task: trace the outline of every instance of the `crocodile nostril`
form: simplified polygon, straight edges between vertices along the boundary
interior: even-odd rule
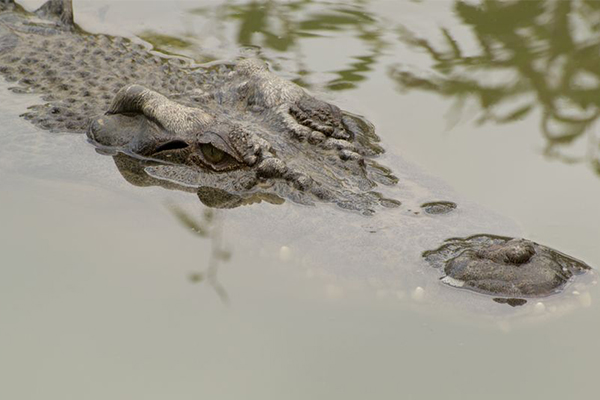
[[[182,140],[174,140],[162,144],[156,148],[154,152],[157,153],[170,150],[177,150],[184,149],[190,146],[189,145],[189,144]]]
[[[506,250],[505,259],[509,262],[515,265],[519,265],[527,263],[536,253],[535,249],[532,243],[522,240],[514,240],[507,243],[510,243],[510,246]]]

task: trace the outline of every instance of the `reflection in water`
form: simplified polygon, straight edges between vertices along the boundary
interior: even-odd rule
[[[130,157],[120,153],[113,157],[114,162],[122,176],[131,184],[139,187],[158,186],[171,190],[178,190],[192,193],[196,192],[201,202],[206,206],[200,219],[194,217],[181,208],[174,205],[168,205],[169,209],[183,226],[199,238],[211,240],[211,249],[208,259],[207,267],[203,270],[193,272],[189,277],[190,281],[194,283],[207,282],[215,291],[224,304],[229,304],[229,297],[225,289],[218,280],[218,271],[222,262],[227,262],[231,257],[231,252],[222,244],[222,227],[224,216],[216,208],[232,208],[238,206],[243,199],[234,195],[226,196],[216,189],[206,191],[206,193],[202,190],[211,188],[192,188],[169,181],[153,178],[145,172],[145,168],[154,163]]]
[[[440,29],[444,45],[437,45],[404,28],[400,28],[402,42],[428,54],[433,62],[433,74],[410,72],[400,65],[392,66],[390,76],[404,89],[417,89],[431,91],[455,100],[458,115],[469,100],[475,100],[484,111],[477,122],[511,123],[522,119],[535,111],[540,112],[540,130],[547,140],[545,155],[569,163],[588,162],[600,176],[600,138],[593,128],[600,113],[600,2],[589,0],[521,0],[515,1],[481,0],[476,3],[454,2],[454,11],[461,24],[471,29],[476,46],[447,29]],[[349,59],[336,60],[341,65],[334,70],[335,77],[324,84],[328,90],[351,90],[366,79],[390,46],[385,37],[390,28],[375,15],[365,1],[355,0],[347,4],[324,4],[309,0],[283,2],[272,0],[243,2],[230,1],[214,6],[197,7],[188,11],[192,15],[199,15],[211,21],[214,33],[222,42],[226,42],[229,25],[235,28],[235,47],[245,47],[277,67],[282,62],[293,61],[284,68],[298,78],[293,81],[309,88],[313,70],[305,64],[305,49],[310,47],[309,39],[325,39],[331,34],[358,39],[361,45],[352,47],[356,54]],[[148,30],[141,33],[141,37],[163,51],[183,53],[194,47],[194,57],[207,61],[212,59],[194,43],[193,35],[185,35],[185,39],[170,37]],[[576,153],[568,148],[577,143],[587,151]]]
[[[165,164],[149,167],[153,174],[148,173],[144,162],[120,155],[114,158],[119,170],[130,183],[141,186],[157,184],[165,188],[195,192],[203,203],[213,208],[230,208],[261,201],[278,204],[286,197],[303,204],[312,204],[311,200],[335,203],[341,207],[370,215],[374,213],[375,207],[394,208],[401,206],[399,202],[373,190],[379,185],[396,186],[398,179],[387,169],[369,160],[383,152],[370,124],[358,117],[348,115],[304,94],[296,96],[300,89],[285,91],[286,86],[271,78],[264,78],[266,71],[258,70],[258,83],[244,77],[244,67],[237,74],[223,74],[228,77],[242,77],[240,86],[227,86],[216,80],[217,89],[204,98],[187,86],[181,92],[174,82],[172,88],[165,87],[183,99],[189,94],[188,105],[193,101],[199,103],[196,107],[207,114],[237,118],[242,122],[251,122],[250,127],[257,129],[265,137],[250,142],[245,131],[233,130],[234,139],[256,152],[239,153],[250,156],[272,154],[262,160],[260,174],[233,169],[230,176],[224,172],[205,174],[205,180],[177,180],[182,171],[170,163],[178,158],[168,151],[194,152],[192,145],[177,137],[169,137],[169,142],[159,143],[160,137],[149,137],[148,142],[157,153],[165,152]],[[260,3],[254,2],[247,6],[226,6],[227,13],[241,21],[238,40],[242,44],[252,45],[258,31],[265,41],[262,45],[280,51],[300,48],[296,39],[308,34],[316,35],[323,31],[345,30],[349,25],[361,40],[370,43],[381,44],[374,19],[345,5],[334,12],[314,12],[305,8],[313,2],[307,1],[282,6],[269,2]],[[150,117],[139,103],[144,96],[134,100],[132,108],[111,107],[110,117],[100,117],[93,126],[91,138],[95,140],[100,137],[97,133],[116,136],[114,131],[138,129],[134,123],[112,125],[105,121],[122,121],[126,118],[136,121],[152,120],[162,129],[161,124],[167,121],[164,127],[176,126],[181,120],[195,122],[191,111],[179,112],[184,108],[168,103],[158,103],[158,107],[150,106]],[[225,303],[229,297],[217,278],[219,264],[230,257],[221,244],[221,228],[215,223],[213,211],[207,211],[201,221],[197,221],[178,208],[171,207],[172,211],[182,223],[199,237],[211,238],[212,249],[207,269],[193,274],[192,281],[207,281]],[[449,32],[446,37],[451,45],[450,58],[434,49],[425,41],[406,39],[414,44],[429,50],[442,66],[440,72],[449,74],[458,66],[470,67],[470,58],[463,57],[461,49]],[[275,118],[270,99],[262,105],[257,99],[274,89],[283,88],[286,120],[282,124]],[[341,81],[348,83],[365,79],[361,73],[370,69],[363,65],[350,70],[337,71]],[[548,103],[550,119],[570,123],[578,117],[566,117],[558,112],[551,95],[539,97]],[[523,72],[534,84],[532,89],[550,92],[542,78],[534,75],[536,66],[525,64],[528,68]],[[428,203],[423,206],[432,214],[440,214],[457,207],[452,203]],[[484,104],[487,108],[502,102],[502,85]],[[494,46],[482,47],[491,55],[475,65],[477,67],[493,60],[496,65],[503,60],[495,60]],[[146,38],[172,45],[173,39],[148,33]],[[159,58],[154,57],[150,73],[165,70]],[[172,69],[170,79],[189,77],[182,69]],[[329,83],[329,89],[347,89],[354,86],[340,85],[339,79]],[[525,115],[531,108],[532,104],[526,104],[523,109],[513,111],[511,115]],[[182,124],[193,141],[199,131],[187,129],[193,125]],[[261,118],[254,121],[248,115],[249,104]],[[278,21],[281,32],[271,31],[273,17]],[[534,62],[517,54],[523,46],[518,43],[514,58]],[[139,87],[124,92],[133,96],[141,93]],[[519,86],[505,92],[509,96],[514,93],[521,94]],[[208,174],[220,188],[206,184]],[[368,66],[376,57],[362,57]],[[182,48],[187,45],[183,40],[173,46]],[[157,118],[159,112],[168,114],[166,119]],[[509,55],[505,64],[511,67],[512,61]],[[126,115],[135,110],[139,111],[134,117]],[[151,81],[150,85],[159,85],[162,81]],[[593,121],[591,117],[582,118],[583,122]],[[289,161],[293,167],[288,167],[282,160]],[[288,96],[292,97],[291,104],[286,104]],[[381,49],[377,46],[370,46],[373,51]],[[230,111],[222,105],[233,105]],[[252,63],[239,63],[247,68]],[[239,189],[229,191],[237,183]],[[291,135],[281,135],[287,129]],[[201,78],[190,83],[195,86]],[[220,136],[209,131],[207,135]],[[271,101],[280,106],[276,98]],[[505,53],[498,50],[500,58]],[[518,69],[522,64],[514,62]],[[103,98],[111,98],[105,92]],[[198,142],[204,146],[210,142]],[[173,112],[179,116],[172,119]],[[108,44],[113,39],[104,39]],[[218,149],[223,157],[224,150]],[[272,192],[266,191],[275,186]],[[141,140],[136,146],[142,146]]]
[[[333,32],[339,32],[348,37],[352,37],[359,40],[365,53],[352,56],[353,61],[346,66],[331,72],[338,76],[326,83],[327,90],[345,90],[355,88],[357,84],[367,79],[367,74],[382,54],[382,50],[386,45],[381,36],[383,28],[380,23],[364,6],[364,1],[356,0],[343,4],[330,4],[309,0],[283,2],[265,0],[239,4],[229,2],[215,7],[193,8],[190,13],[209,18],[220,26],[217,31],[224,31],[224,24],[235,21],[237,28],[236,45],[259,49],[263,48],[293,56],[296,67],[296,73],[299,78],[294,81],[303,86],[310,86],[304,78],[313,73],[303,64],[306,57],[303,52],[302,39],[320,37],[325,37]],[[260,57],[268,61],[274,61],[267,55],[261,52]],[[153,44],[152,38],[144,38]]]
[[[150,30],[146,30],[138,34],[138,37],[152,44],[155,50],[165,54],[174,55],[179,55],[182,50],[193,48],[193,42],[184,38],[163,34]]]
[[[403,89],[417,89],[430,91],[455,99],[459,111],[468,99],[475,99],[484,112],[478,123],[491,122],[500,124],[518,121],[536,109],[541,111],[540,129],[547,141],[545,155],[569,162],[588,161],[600,176],[600,154],[598,145],[600,140],[593,127],[600,114],[600,2],[588,0],[514,1],[483,0],[473,5],[458,0],[454,5],[454,11],[463,24],[470,28],[476,40],[476,50],[465,50],[468,44],[462,43],[447,29],[441,30],[445,46],[437,46],[405,29],[400,29],[403,42],[428,54],[432,60],[435,73],[427,76],[407,71],[400,66],[392,67],[391,75]],[[571,157],[566,155],[567,146],[586,138],[587,150],[585,156]]]
[[[187,185],[175,179],[169,179],[168,176],[162,177],[148,173],[151,168],[170,167],[167,165],[162,165],[158,162],[151,160],[145,160],[132,157],[122,153],[117,153],[113,159],[121,175],[132,185],[141,187],[158,186],[171,190],[177,190],[196,194],[203,205],[210,208],[219,209],[230,209],[242,206],[260,203],[264,201],[271,204],[282,204],[285,200],[273,193],[258,191],[243,193],[231,193],[225,190],[209,186]],[[192,171],[194,170],[184,167],[183,170]],[[199,229],[200,225],[196,225],[194,229]],[[188,219],[186,223],[190,223]]]
[[[202,271],[196,271],[190,274],[189,279],[194,283],[207,282],[215,291],[224,304],[229,304],[229,297],[225,289],[218,279],[218,273],[221,262],[227,262],[231,257],[231,252],[225,248],[222,242],[222,221],[223,217],[217,210],[209,209],[205,209],[201,219],[196,219],[180,208],[174,205],[170,205],[168,209],[176,216],[180,223],[199,238],[207,238],[211,239],[211,249],[208,261],[208,266]]]

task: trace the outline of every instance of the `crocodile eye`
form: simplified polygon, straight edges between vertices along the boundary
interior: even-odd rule
[[[210,169],[217,172],[231,171],[232,170],[237,169],[243,166],[243,161],[230,153],[211,143],[205,142],[207,143],[199,143],[197,148],[199,151],[192,153],[190,161],[195,164],[199,165],[201,167]]]
[[[209,143],[200,145],[200,150],[207,161],[213,164],[217,164],[221,162],[226,157],[226,153],[210,144]]]

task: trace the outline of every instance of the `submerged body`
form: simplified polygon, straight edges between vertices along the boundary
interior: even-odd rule
[[[299,87],[276,76],[261,61],[249,60],[202,69],[188,61],[163,57],[125,39],[83,32],[73,25],[70,2],[51,1],[35,14],[25,12],[10,2],[1,3],[0,26],[0,73],[10,82],[16,82],[15,91],[41,94],[45,104],[32,107],[25,117],[41,128],[57,131],[87,133],[91,141],[104,151],[113,152],[119,170],[130,182],[141,185],[153,184],[196,192],[202,202],[212,207],[229,208],[260,201],[276,204],[288,199],[301,204],[330,203],[366,215],[390,212],[406,207],[404,196],[401,200],[389,194],[397,190],[398,180],[391,170],[374,161],[383,151],[370,123],[312,96]],[[548,257],[530,257],[515,268],[505,268],[506,262],[490,263],[502,249],[495,243],[483,243],[471,258],[461,250],[444,259],[446,275],[467,284],[462,286],[479,292],[507,298],[546,296],[560,291],[575,274],[589,270],[588,266],[576,260],[566,276],[561,265],[547,261]],[[446,218],[439,214],[456,212],[454,203],[428,203],[423,203],[423,210],[437,218]],[[430,239],[454,234],[449,232],[432,235]],[[423,228],[422,235],[430,235],[432,230]],[[554,255],[552,249],[544,248],[545,254]],[[418,223],[433,223],[428,218]],[[467,273],[453,274],[456,269]],[[485,285],[468,283],[484,281]]]

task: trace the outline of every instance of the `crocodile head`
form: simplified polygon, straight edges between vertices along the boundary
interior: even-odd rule
[[[207,187],[238,196],[250,196],[257,192],[268,193],[302,203],[325,201],[369,214],[379,205],[392,206],[397,204],[373,191],[377,184],[393,185],[397,180],[388,169],[377,164],[372,158],[383,151],[376,143],[378,139],[369,123],[307,94],[303,89],[274,75],[260,62],[247,60],[239,63],[216,89],[173,99],[139,85],[127,85],[116,94],[108,111],[91,122],[87,137],[100,148],[113,148],[149,164],[143,170],[155,178],[197,187]]]

